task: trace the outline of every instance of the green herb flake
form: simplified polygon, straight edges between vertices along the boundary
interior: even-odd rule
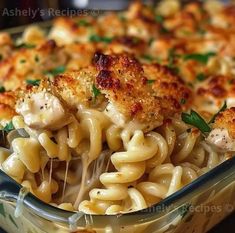
[[[186,99],[182,98],[180,101],[180,104],[184,105],[186,103]]]
[[[206,32],[206,30],[202,28],[200,28],[199,27],[198,32],[200,35],[204,35]]]
[[[230,85],[235,83],[235,79],[230,79],[229,81],[228,79],[228,84],[230,84]]]
[[[151,84],[155,82],[157,80],[147,80],[147,84]]]
[[[201,54],[197,53],[187,54],[183,56],[183,58],[185,61],[190,60],[194,60],[199,62],[203,64],[207,64],[208,61],[210,57],[214,56],[217,54],[213,52],[207,52],[209,53]]]
[[[21,59],[20,62],[22,64],[26,62],[26,60],[25,59]]]
[[[29,49],[37,47],[35,46],[37,45],[26,43],[22,43],[18,45],[15,45],[15,48],[20,49],[20,48],[24,48]]]
[[[188,82],[187,85],[192,88],[193,88],[193,84],[190,82]]]
[[[0,93],[4,93],[6,90],[4,86],[0,86]]]
[[[10,121],[10,122],[6,124],[6,126],[2,129],[7,132],[7,133],[15,129],[14,128],[12,121]]]
[[[40,59],[39,58],[37,54],[34,59],[36,61],[34,62],[39,62]]]
[[[136,37],[132,37],[132,41],[134,44],[138,44],[140,41],[140,39]]]
[[[91,24],[87,21],[85,19],[81,19],[77,22],[76,23],[77,26],[86,27],[91,26]]]
[[[12,223],[14,224],[17,229],[18,227],[18,226],[13,217],[9,214],[9,218]]]
[[[223,105],[219,110],[211,119],[208,123],[209,124],[214,123],[215,119],[219,114],[227,109],[227,105],[226,100]]]
[[[155,59],[151,56],[147,54],[143,54],[145,55],[142,55],[142,58],[151,62],[152,61]]]
[[[0,203],[0,214],[4,217],[6,217],[5,209],[4,208],[3,203]]]
[[[162,24],[164,21],[164,17],[160,15],[156,15],[155,17],[155,21],[158,23]]]
[[[40,82],[40,80],[36,79],[37,80],[32,80],[28,79],[27,81],[26,79],[26,83],[29,85],[35,86],[39,86]]]
[[[92,90],[94,98],[96,99],[101,93],[99,89],[98,90],[94,84],[92,86]]]
[[[118,17],[122,22],[126,22],[127,20],[127,19],[123,14],[119,14]]]
[[[184,29],[183,28],[180,32],[184,35],[188,35],[188,36],[192,35],[192,32]]]
[[[170,31],[166,28],[162,26],[160,30],[160,33],[165,34],[170,33]]]
[[[180,73],[180,69],[178,67],[174,66],[173,67],[169,67],[174,74],[179,74]]]
[[[197,73],[196,79],[201,82],[202,80],[203,82],[206,78],[205,74],[201,73],[199,73],[198,75]]]
[[[151,46],[154,41],[154,38],[150,38],[148,42],[148,46]]]
[[[174,63],[175,59],[176,58],[181,56],[178,54],[177,55],[174,48],[170,48],[172,49],[169,49],[168,54],[168,66],[169,68],[174,67]]]
[[[203,133],[210,132],[211,130],[210,126],[206,123],[204,119],[196,112],[193,110],[191,110],[190,114],[186,113],[183,113],[182,112],[181,117],[184,122],[197,128]]]
[[[51,70],[45,72],[45,74],[55,76],[59,74],[64,73],[66,69],[65,66],[59,66]]]
[[[98,42],[111,43],[113,39],[114,38],[108,37],[102,37],[98,35],[94,35],[96,34],[92,35],[89,37],[90,42]]]

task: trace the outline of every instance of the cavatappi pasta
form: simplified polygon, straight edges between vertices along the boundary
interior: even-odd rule
[[[193,2],[183,5],[177,0],[162,1],[158,6],[146,6],[138,2],[132,3],[127,11],[115,13],[107,13],[97,17],[83,16],[72,18],[56,18],[48,35],[36,26],[27,28],[16,46],[7,33],[0,34],[0,83],[0,122],[2,130],[7,132],[8,144],[0,148],[0,168],[44,202],[69,211],[80,211],[91,214],[114,214],[131,212],[149,207],[169,196],[219,164],[230,158],[235,150],[235,43],[235,5],[224,6],[217,1]]]

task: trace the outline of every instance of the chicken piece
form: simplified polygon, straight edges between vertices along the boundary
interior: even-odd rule
[[[106,50],[108,54],[109,53],[123,53],[125,52],[130,53],[136,55],[142,55],[147,48],[147,44],[144,40],[137,38],[139,37],[127,36],[120,36],[122,37],[118,37],[111,42]]]
[[[137,1],[133,3],[132,3],[126,13],[127,25],[127,30],[126,35],[128,36],[132,36],[140,38],[143,40],[148,41],[153,37],[157,37],[161,28],[159,24],[155,21],[155,17],[153,9],[151,9],[151,7],[146,6]]]
[[[23,116],[25,123],[29,126],[33,128],[40,129],[44,129],[55,130],[61,128],[71,122],[72,117],[69,111],[60,99],[56,94],[56,93],[47,81],[42,81],[39,87],[34,87],[30,89],[27,93],[21,93],[22,97],[17,101],[16,108],[17,113]]]
[[[125,35],[126,27],[126,22],[125,18],[122,18],[117,15],[119,14],[112,13],[108,13],[110,14],[105,14],[100,16],[97,21],[97,22],[101,35],[112,38],[112,37],[121,36]]]
[[[235,151],[235,106],[231,108],[226,110],[218,114],[213,125],[213,128],[206,140],[217,147],[221,150],[228,151]]]
[[[55,40],[58,44],[59,45],[64,45],[69,44],[75,42],[88,42],[89,40],[90,35],[93,35],[99,33],[95,24],[95,20],[91,17],[77,17],[73,18],[65,17],[60,17],[55,19],[53,26],[49,34],[49,38]]]
[[[0,61],[6,59],[8,57],[9,57],[13,50],[12,48],[13,46],[13,42],[9,34],[4,32],[1,32],[0,35]]]
[[[46,40],[45,34],[43,30],[37,26],[28,26],[23,33],[22,37],[22,41],[25,43],[30,44],[40,44],[45,42]]]

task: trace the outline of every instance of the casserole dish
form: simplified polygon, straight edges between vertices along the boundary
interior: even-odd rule
[[[0,224],[3,229],[10,233],[18,233],[27,232],[31,233],[54,232],[62,233],[75,232],[98,232],[102,233],[117,232],[125,232],[140,233],[145,232],[152,233],[169,232],[173,233],[186,231],[187,233],[196,232],[201,233],[209,230],[223,219],[234,211],[235,205],[234,197],[235,193],[235,157],[227,161],[210,171],[179,191],[173,194],[161,202],[147,209],[133,213],[123,215],[111,216],[99,216],[85,215],[79,212],[75,214],[72,212],[61,210],[45,204],[30,194],[26,195],[23,199],[23,207],[18,218],[15,219],[16,203],[21,187],[17,183],[2,172],[0,178],[0,186],[1,190],[0,195],[1,199],[0,210]]]
[[[0,197],[1,201],[0,208],[0,224],[7,232],[65,232],[96,232],[100,233],[119,232],[123,233],[128,232],[138,233],[145,232],[151,233],[164,232],[206,232],[234,210],[235,182],[234,184],[235,168],[235,158],[231,158],[204,174],[188,185],[156,204],[148,208],[131,213],[112,215],[91,215],[80,212],[71,212],[55,208],[44,203],[29,193],[12,179],[2,172],[0,174]],[[93,38],[97,42],[97,37]]]

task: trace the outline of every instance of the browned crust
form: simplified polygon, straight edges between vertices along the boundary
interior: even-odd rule
[[[213,128],[224,128],[228,130],[229,134],[232,138],[235,138],[235,107],[233,107],[231,108],[226,110],[218,114],[213,125]]]

